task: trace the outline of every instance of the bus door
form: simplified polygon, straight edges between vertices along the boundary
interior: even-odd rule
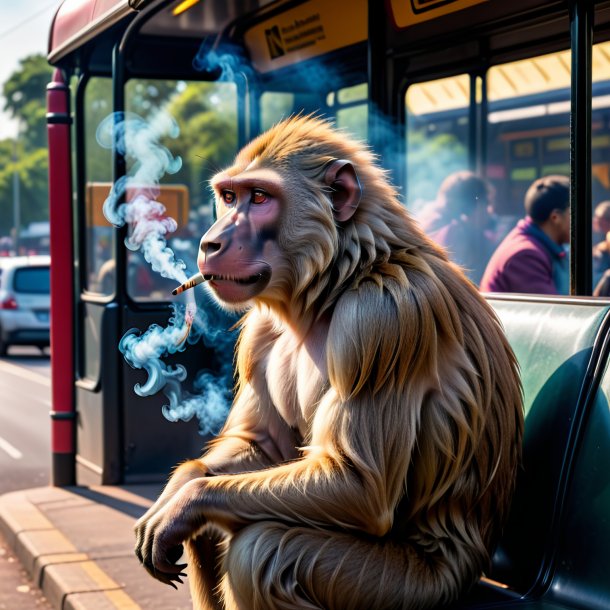
[[[113,152],[100,129],[112,119],[112,78],[93,77],[82,80],[77,93],[77,155],[80,213],[77,241],[79,245],[78,366],[76,387],[77,429],[77,479],[80,484],[130,482],[161,479],[178,460],[198,456],[210,430],[193,415],[189,421],[168,421],[163,409],[170,401],[162,389],[147,396],[138,396],[138,388],[145,387],[159,365],[170,372],[178,365],[184,366],[188,376],[179,389],[184,400],[200,391],[192,386],[198,372],[218,373],[219,361],[232,362],[233,334],[229,329],[232,321],[211,308],[201,286],[191,291],[201,314],[220,334],[213,340],[203,337],[195,345],[184,344],[184,352],[171,340],[150,364],[130,366],[119,349],[120,341],[130,329],[137,339],[152,326],[161,331],[170,327],[186,300],[170,295],[179,282],[153,270],[155,253],[145,255],[142,248],[131,250],[125,245],[150,218],[145,216],[123,226],[115,226],[102,209],[113,184]],[[237,94],[235,83],[210,83],[132,78],[125,83],[125,125],[127,139],[139,129],[155,129],[155,121],[168,120],[175,128],[159,138],[157,154],[163,154],[163,148],[178,161],[171,172],[151,177],[152,200],[165,206],[164,216],[176,221],[173,229],[159,236],[171,251],[160,256],[171,259],[188,275],[195,274],[199,240],[212,222],[212,200],[207,181],[217,170],[231,162],[237,148]],[[128,178],[145,174],[145,163],[155,166],[154,149],[150,159],[127,155],[125,173]],[[115,208],[133,199],[136,186],[116,201]],[[231,377],[217,380],[230,390]]]
[[[181,268],[185,278],[195,273],[199,240],[212,222],[212,196],[207,182],[216,171],[230,163],[237,149],[238,119],[238,89],[234,82],[199,82],[191,64],[175,70],[173,78],[155,77],[155,54],[134,61],[128,50],[123,53],[121,70],[117,70],[118,41],[113,75],[83,75],[77,87],[76,105],[78,222],[77,229],[78,257],[76,409],[78,413],[76,469],[78,484],[139,482],[164,479],[172,466],[184,459],[198,456],[207,437],[218,430],[220,419],[210,422],[200,420],[194,410],[182,408],[193,399],[205,402],[205,390],[196,380],[207,375],[220,387],[214,397],[222,396],[224,415],[231,399],[234,332],[230,329],[236,320],[220,314],[199,286],[183,296],[173,297],[171,291],[181,282],[168,276],[164,264]],[[157,333],[167,345],[150,355],[150,361],[128,359],[118,349],[126,334],[136,340],[148,332]],[[209,333],[192,346],[184,336],[170,336],[173,326],[178,327],[187,303],[195,301],[198,321],[206,321]],[[104,214],[104,205],[113,185],[124,176],[130,182],[125,191]],[[147,224],[162,221],[158,242],[143,243],[138,236]],[[154,206],[140,215],[130,216],[143,193]],[[140,131],[151,131],[149,145],[128,144],[139,137]],[[174,160],[162,171],[158,171],[159,156],[168,155]],[[203,333],[196,323],[191,327],[190,339]],[[123,207],[126,223],[111,216]],[[116,151],[125,144],[133,147],[123,155]],[[122,141],[115,139],[122,128],[125,132]],[[183,366],[186,375],[174,374]],[[157,377],[169,380],[165,385]]]

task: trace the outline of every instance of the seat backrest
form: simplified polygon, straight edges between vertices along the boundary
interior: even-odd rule
[[[564,519],[565,500],[582,419],[591,401],[591,393],[601,377],[600,358],[607,358],[607,350],[602,349],[603,339],[608,333],[610,306],[588,301],[527,300],[506,298],[490,301],[500,318],[520,365],[524,393],[525,425],[523,452],[523,467],[519,474],[510,516],[493,561],[492,579],[502,582],[521,594],[546,589],[552,576],[559,535]],[[584,464],[591,464],[594,456],[586,456]],[[602,467],[610,473],[610,460]],[[567,554],[571,542],[566,542],[564,546]]]
[[[570,476],[562,508],[562,516],[556,541],[556,550],[546,597],[570,607],[586,608],[590,610],[610,610],[610,375],[607,361],[602,363],[603,373],[599,387],[580,414],[580,419],[574,423],[579,430],[573,453],[567,456]],[[605,338],[610,344],[610,336]]]

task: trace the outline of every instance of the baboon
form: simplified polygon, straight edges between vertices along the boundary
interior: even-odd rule
[[[284,120],[251,142],[237,156],[233,165],[212,180],[218,220],[201,239],[198,266],[212,295],[227,309],[244,311],[236,351],[236,395],[225,426],[200,459],[178,465],[161,497],[136,524],[136,553],[151,575],[174,586],[186,564],[176,564],[184,545],[195,608],[284,609],[426,609],[451,603],[482,575],[506,517],[518,467],[523,424],[521,389],[516,361],[493,310],[465,276],[413,221],[370,151],[318,117],[300,116]]]

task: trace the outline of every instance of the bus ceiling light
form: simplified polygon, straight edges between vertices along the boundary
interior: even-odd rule
[[[177,16],[183,13],[188,10],[199,2],[201,0],[184,0],[178,4],[172,11],[172,16]]]
[[[610,106],[610,95],[603,95],[601,96],[596,96],[592,98],[592,109],[606,108]]]
[[[500,123],[515,120],[534,118],[547,115],[568,114],[571,108],[571,102],[567,100],[565,101],[557,102],[499,111],[489,112],[488,119],[488,123]],[[603,95],[601,96],[596,96],[592,98],[592,110],[610,107],[610,95]]]
[[[547,113],[545,104],[500,111],[490,112],[488,116],[488,123],[497,123],[543,116]]]
[[[566,114],[570,112],[571,106],[571,102],[568,100],[566,101],[549,103],[546,108],[547,108],[547,114],[551,115],[556,114]]]

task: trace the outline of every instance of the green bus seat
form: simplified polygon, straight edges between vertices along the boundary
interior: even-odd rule
[[[507,297],[490,300],[500,319],[519,362],[524,393],[525,427],[522,465],[508,523],[495,553],[491,573],[457,606],[461,608],[516,608],[546,610],[565,608],[610,609],[610,554],[607,549],[610,539],[610,412],[609,407],[610,373],[606,371],[610,341],[610,306],[596,302],[574,299],[564,301]]]

